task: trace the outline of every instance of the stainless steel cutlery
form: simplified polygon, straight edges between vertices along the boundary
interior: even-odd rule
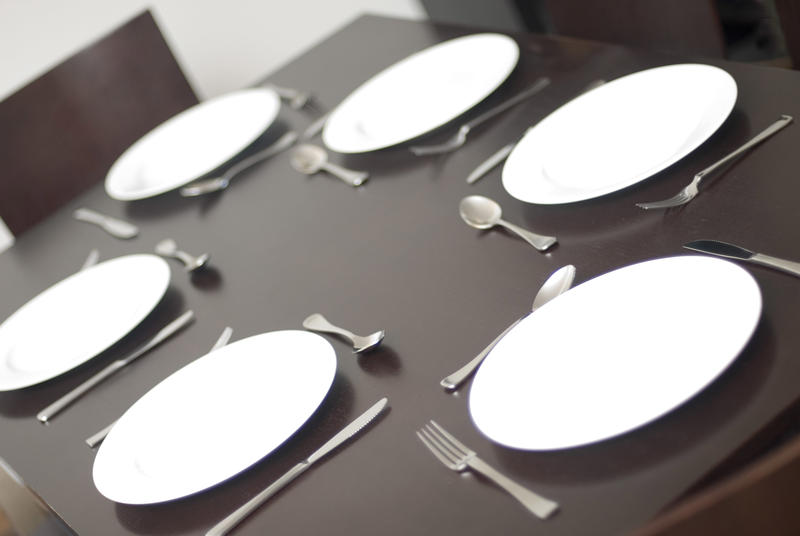
[[[637,206],[645,210],[670,208],[686,204],[697,196],[699,192],[699,184],[704,177],[724,164],[748,150],[754,147],[790,124],[794,120],[791,116],[783,115],[778,120],[749,141],[723,158],[696,174],[690,183],[674,196],[661,201],[642,203],[637,203]]]
[[[73,217],[77,220],[97,225],[108,233],[117,238],[125,239],[129,239],[138,235],[139,231],[138,227],[133,224],[123,220],[109,216],[87,208],[83,207],[76,209],[73,213]]]
[[[714,255],[731,259],[744,261],[772,268],[778,270],[800,277],[800,262],[791,261],[751,251],[741,247],[721,241],[705,239],[694,241],[684,244],[684,248],[703,253]]]
[[[318,146],[308,144],[304,144],[297,147],[293,153],[290,161],[293,168],[302,173],[308,175],[312,175],[323,170],[333,175],[352,187],[358,187],[368,180],[369,176],[369,172],[352,170],[343,167],[329,162],[327,152],[322,148]]]
[[[381,343],[385,335],[385,330],[378,331],[366,336],[359,336],[346,329],[331,324],[322,314],[316,313],[307,317],[303,322],[303,327],[311,331],[330,333],[336,334],[345,338],[352,343],[354,353],[362,353],[373,349]]]
[[[536,94],[550,84],[550,79],[545,76],[536,80],[533,85],[507,100],[501,104],[485,112],[461,126],[454,136],[445,142],[440,144],[425,146],[411,146],[410,151],[417,156],[421,156],[451,152],[463,146],[466,141],[468,135],[473,129],[517,104]]]
[[[531,312],[565,292],[572,286],[576,270],[573,265],[566,265],[556,271],[546,280],[537,293],[532,303]],[[501,339],[519,323],[525,316],[518,319],[510,325],[472,360],[456,371],[441,380],[440,385],[448,390],[455,390],[468,378],[474,373],[485,358]]]
[[[89,447],[93,449],[102,442],[116,423],[115,421],[86,439],[85,442]],[[225,346],[229,341],[232,334],[232,328],[228,327],[223,329],[221,334],[210,350],[213,351]]]
[[[472,227],[483,230],[499,225],[515,233],[538,250],[545,251],[558,242],[556,237],[541,235],[512,224],[502,219],[502,210],[499,204],[493,200],[483,196],[473,195],[462,199],[459,205],[459,212],[463,220]]]
[[[210,257],[209,253],[204,253],[197,257],[191,255],[184,251],[178,249],[176,242],[172,239],[168,238],[159,242],[156,246],[155,250],[159,255],[180,260],[184,265],[186,272],[193,272],[202,268],[206,265]]]
[[[180,189],[180,194],[185,197],[194,197],[222,190],[229,186],[231,179],[243,171],[259,162],[270,158],[282,152],[292,146],[298,138],[298,134],[293,131],[288,131],[272,144],[266,148],[238,162],[229,168],[220,176],[194,182]]]
[[[209,530],[205,536],[221,536],[228,533],[265,502],[304,472],[315,463],[355,435],[374,420],[384,409],[388,403],[387,398],[382,398],[365,412],[349,424],[304,460],[296,465],[272,484],[262,491]]]
[[[163,328],[145,344],[124,359],[116,360],[81,384],[48,406],[37,414],[37,419],[43,423],[47,423],[55,416],[96,386],[157,346],[191,322],[194,318],[194,311],[188,310]]]
[[[453,471],[460,472],[470,469],[484,476],[518,500],[526,509],[541,519],[547,519],[557,512],[560,507],[557,503],[538,494],[524,487],[510,479],[492,467],[477,456],[476,452],[470,449],[431,419],[431,422],[416,432],[417,436],[442,464]]]

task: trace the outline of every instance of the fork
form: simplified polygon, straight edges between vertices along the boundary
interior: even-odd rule
[[[546,519],[556,513],[559,508],[558,504],[535,493],[518,484],[496,470],[479,458],[475,452],[471,450],[444,429],[433,420],[415,433],[418,437],[440,462],[453,471],[461,472],[468,468],[484,476],[506,491],[524,505],[528,510],[541,519]]]
[[[635,205],[645,210],[654,209],[660,209],[674,207],[686,204],[699,194],[699,189],[698,187],[701,180],[708,174],[737,156],[757,145],[787,126],[794,120],[790,115],[781,115],[780,119],[775,122],[742,146],[715,163],[696,174],[691,182],[673,197],[660,201],[645,203],[638,203]]]
[[[298,110],[307,107],[310,109],[314,109],[315,107],[312,94],[307,91],[302,91],[297,89],[280,86],[269,82],[268,86],[276,92],[280,98],[286,100],[291,109]]]
[[[446,153],[460,148],[466,141],[467,136],[469,132],[486,121],[537,93],[550,84],[550,79],[546,77],[540,77],[532,86],[512,97],[503,103],[485,112],[474,119],[466,123],[460,127],[457,133],[446,142],[441,144],[425,146],[411,146],[409,151],[418,156]]]

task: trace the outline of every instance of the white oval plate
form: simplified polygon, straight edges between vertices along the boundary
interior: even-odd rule
[[[699,64],[679,64],[655,68],[624,76],[577,97],[553,112],[526,133],[509,156],[502,171],[503,185],[510,195],[522,201],[540,204],[557,204],[575,202],[606,195],[637,183],[672,165],[698,147],[720,127],[732,110],[737,98],[737,84],[730,74],[720,68]]]
[[[512,448],[535,450],[561,449],[593,443],[633,430],[667,413],[700,392],[728,367],[752,336],[761,314],[761,293],[751,274],[732,262],[700,256],[680,256],[639,263],[607,273],[574,288],[527,316],[495,346],[476,374],[469,397],[470,414],[478,429],[493,441]]]
[[[260,88],[232,92],[198,104],[174,116],[145,135],[128,148],[110,168],[105,181],[105,189],[110,197],[120,200],[135,200],[151,197],[177,188],[208,173],[233,158],[259,137],[272,123],[280,110],[280,99],[272,89]]]
[[[184,497],[214,486],[248,468],[278,447],[306,422],[328,393],[336,372],[336,355],[331,345],[320,336],[304,331],[289,330],[266,333],[235,342],[194,361],[166,378],[131,406],[113,427],[98,451],[93,468],[94,483],[99,492],[112,501],[129,504],[150,504]]]
[[[512,72],[519,59],[519,47],[511,37],[498,34],[475,34],[446,41],[416,53],[382,71],[360,86],[337,106],[326,122],[322,137],[323,142],[329,149],[341,153],[361,153],[389,147],[412,139],[447,123],[476,105],[493,92]]]
[[[125,256],[106,261],[72,275],[47,289],[21,307],[0,325],[0,392],[18,389],[43,382],[66,372],[96,356],[122,338],[141,322],[161,300],[169,284],[170,270],[166,262],[158,256],[142,254]]]

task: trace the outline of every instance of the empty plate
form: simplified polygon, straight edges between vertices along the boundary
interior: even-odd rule
[[[493,441],[514,448],[536,450],[562,449],[600,441],[635,429],[667,413],[697,394],[719,376],[741,352],[757,325],[761,311],[761,293],[750,273],[730,261],[698,256],[679,256],[640,263],[612,271],[571,289],[526,317],[497,344],[476,373],[469,398],[470,413],[478,429]]]
[[[212,171],[233,158],[258,138],[273,122],[280,108],[280,99],[272,89],[259,88],[232,92],[198,104],[174,116],[145,135],[125,151],[110,168],[105,183],[105,190],[111,198],[122,200],[135,200],[151,197],[175,189]]]

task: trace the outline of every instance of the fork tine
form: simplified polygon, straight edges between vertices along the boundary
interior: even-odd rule
[[[423,433],[427,432],[427,437],[447,456],[453,458],[456,463],[463,461],[466,454],[465,452],[461,451],[447,440],[446,437],[442,436],[439,432],[429,425],[426,425],[423,431]]]
[[[458,449],[465,455],[473,454],[472,450],[462,443],[437,423],[433,420],[430,420],[431,424],[449,441]]]
[[[438,460],[447,467],[451,469],[455,469],[455,463],[453,462],[440,451],[438,446],[433,443],[426,435],[427,435],[424,430],[420,431],[417,431],[416,434],[421,441]]]

